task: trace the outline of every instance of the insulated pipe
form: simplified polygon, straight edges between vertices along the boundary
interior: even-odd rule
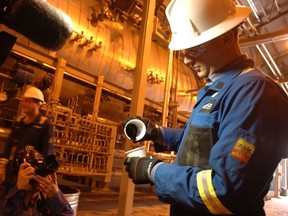
[[[172,80],[171,78],[173,69],[173,50],[170,50],[169,53],[168,63],[168,67],[166,73],[165,85],[164,100],[163,106],[162,119],[162,126],[167,126],[167,118],[169,110],[169,104],[170,92]]]
[[[140,32],[140,37],[138,49],[134,80],[133,87],[131,102],[130,115],[143,115],[144,106],[147,80],[147,71],[149,63],[150,57],[150,51],[152,40],[152,35],[154,16],[156,0],[146,0],[143,4],[143,12],[141,25]],[[133,201],[135,186],[129,178],[124,166],[123,166],[121,179],[118,208],[117,216],[128,216],[132,215]],[[131,150],[131,142],[127,138],[125,145],[125,151]]]
[[[56,105],[59,101],[61,89],[63,81],[64,73],[66,66],[66,61],[65,59],[60,57],[60,58],[57,59],[56,69],[55,74],[54,80],[52,88],[51,99],[51,103],[56,103]]]
[[[262,44],[262,46],[271,62],[279,76],[281,77],[279,78],[283,78],[283,76],[276,64],[270,53],[267,48],[265,44]]]
[[[278,74],[282,77],[282,75],[279,69],[271,55],[267,49],[265,45],[265,44],[262,43],[261,45],[266,53],[268,57],[270,60],[270,62],[269,61],[265,55],[261,50],[261,49],[258,44],[256,46],[258,50],[261,54],[265,61],[268,65],[272,72],[276,77],[278,80],[279,78],[279,77],[275,72],[275,71],[276,70]],[[253,2],[253,0],[248,0],[248,3],[249,5],[252,9],[254,15],[258,20],[259,18],[259,17],[257,13],[257,10]],[[251,22],[248,22],[252,29],[255,29],[255,27]],[[236,2],[239,4],[239,1]],[[271,61],[272,65],[270,64]],[[272,66],[273,64],[274,68]],[[249,21],[249,17],[248,20]],[[275,68],[275,70],[273,69]]]
[[[260,45],[256,45],[256,47],[262,56],[272,72],[277,79],[278,77],[274,69],[266,57],[261,48]]]
[[[93,113],[93,118],[94,120],[97,119],[99,111],[101,97],[103,86],[104,81],[104,77],[103,75],[99,75],[97,78],[97,86],[94,100]]]

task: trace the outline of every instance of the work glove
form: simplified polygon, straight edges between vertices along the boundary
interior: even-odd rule
[[[4,158],[0,158],[0,185],[3,184],[4,180],[5,182],[6,176],[6,168],[8,161],[8,160]]]
[[[127,118],[122,124],[124,128],[124,133],[127,138],[132,140],[134,142],[144,141],[149,140],[161,142],[163,143],[163,136],[160,127],[156,124],[150,121],[150,119],[144,117],[136,116],[132,116],[128,118]]]
[[[149,182],[152,186],[154,184],[151,181],[151,173],[152,169],[157,163],[162,162],[161,160],[157,158],[152,156],[147,156],[149,157],[129,157],[124,160],[124,165],[126,166],[126,170],[128,173],[129,178],[131,178],[134,184],[149,184]]]

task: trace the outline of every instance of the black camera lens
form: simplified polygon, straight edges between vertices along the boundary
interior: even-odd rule
[[[14,157],[13,166],[13,171],[14,175],[17,175],[19,170],[20,165],[25,162],[30,163],[33,168],[35,169],[35,173],[40,176],[44,177],[53,173],[57,171],[59,165],[56,159],[55,155],[50,155],[44,160],[43,156],[37,151],[32,148],[24,148],[26,149],[17,152]],[[29,184],[35,184],[36,182],[35,180],[31,180]]]

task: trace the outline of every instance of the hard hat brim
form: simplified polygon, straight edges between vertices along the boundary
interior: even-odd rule
[[[41,101],[43,104],[44,102],[44,96],[41,90],[33,86],[30,86],[30,88],[29,86],[22,97],[25,98],[31,98]]]
[[[232,16],[227,17],[227,18],[217,25],[205,31],[198,35],[192,35],[188,33],[187,29],[182,28],[181,30],[182,32],[175,35],[172,34],[172,38],[169,44],[169,49],[174,50],[182,50],[194,47],[200,45],[213,39],[227,32],[240,24],[248,17],[252,10],[248,7],[242,6],[238,6],[237,4],[235,14]],[[183,19],[178,21],[180,22],[184,20]],[[186,31],[187,33],[184,32]]]

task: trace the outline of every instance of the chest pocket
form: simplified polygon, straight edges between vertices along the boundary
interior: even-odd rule
[[[209,158],[211,150],[213,146],[213,133],[211,128],[207,128],[194,126],[191,123],[188,127],[188,130],[184,139],[182,143],[182,146],[177,156],[178,156],[178,164],[181,166],[189,165],[190,166],[196,166],[205,169],[205,168],[209,168]]]

